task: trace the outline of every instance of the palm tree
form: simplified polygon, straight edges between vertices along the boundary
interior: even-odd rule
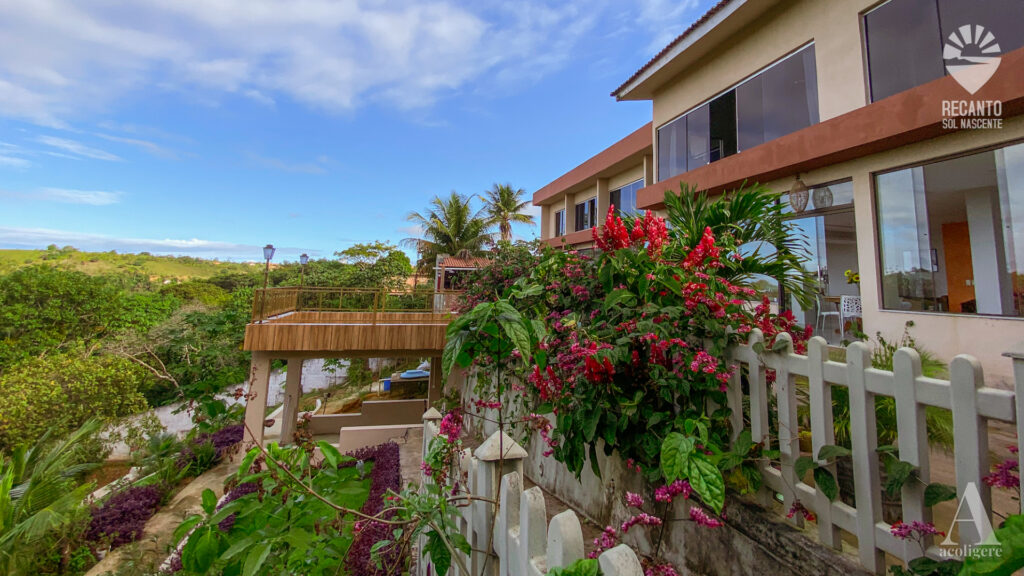
[[[727,233],[734,237],[738,246],[748,246],[742,260],[723,259],[725,277],[737,282],[753,282],[758,276],[776,279],[781,289],[794,297],[803,306],[811,306],[817,289],[817,281],[814,275],[803,266],[809,255],[807,239],[792,222],[786,219],[779,196],[760,184],[749,186],[745,183],[738,189],[710,201],[706,192],[684,183],[679,194],[666,192],[667,219],[673,239],[666,248],[666,258],[681,260],[700,241],[705,227],[710,227],[716,238]]]
[[[80,448],[82,443],[96,433],[101,427],[100,420],[89,421],[66,438],[56,443],[50,443],[50,432],[46,433],[31,447],[19,447],[8,457],[0,453],[0,573],[19,574],[21,570],[19,552],[30,552],[30,546],[44,538],[47,534],[71,521],[83,500],[93,489],[93,483],[80,484],[77,478],[97,465],[81,463]]]
[[[512,241],[512,222],[534,225],[534,216],[525,213],[531,202],[521,200],[526,193],[522,188],[514,189],[511,184],[505,184],[496,184],[480,198],[485,202],[483,212],[487,215],[490,225],[498,225],[501,241]]]
[[[463,257],[481,255],[493,240],[487,230],[490,224],[480,211],[474,211],[469,198],[453,191],[448,198],[434,197],[426,213],[412,211],[406,219],[420,228],[422,237],[402,239],[402,245],[415,247],[419,254],[418,268],[422,270],[431,269],[438,255],[445,254]]]

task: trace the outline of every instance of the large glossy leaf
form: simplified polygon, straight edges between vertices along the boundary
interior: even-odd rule
[[[661,466],[666,482],[670,483],[685,476],[687,471],[686,467],[690,456],[694,449],[694,439],[677,432],[673,432],[667,435],[661,446]]]
[[[686,478],[690,483],[694,491],[699,495],[706,505],[710,506],[716,513],[720,513],[724,505],[725,491],[725,485],[724,478],[721,472],[703,453],[695,452],[688,457],[686,467]]]

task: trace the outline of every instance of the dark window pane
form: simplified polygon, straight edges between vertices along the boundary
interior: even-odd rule
[[[736,153],[737,149],[736,114],[736,91],[729,91],[709,103],[710,125],[710,161],[713,162]]]
[[[615,190],[610,191],[610,203],[615,209],[618,214],[625,215],[631,215],[637,213],[636,202],[637,191],[643,187],[643,180],[641,179]]]
[[[693,170],[709,163],[710,135],[709,106],[705,104],[687,114],[687,170]]]
[[[764,72],[763,98],[764,126],[764,137],[766,142],[810,126],[818,121],[817,102],[816,75],[814,71],[814,47],[810,46],[797,54],[778,63]]]
[[[658,180],[661,181],[686,171],[686,117],[681,117],[660,128],[658,132]]]
[[[982,56],[979,48],[986,48],[998,44],[999,52],[990,52],[984,55],[1000,56],[1024,46],[1024,3],[1020,0],[976,0],[969,2],[961,0],[939,0],[939,9],[942,41],[949,42],[950,35],[957,34],[957,38],[964,39],[968,31],[960,28],[967,25],[971,25],[970,34],[974,44],[963,56]],[[980,34],[977,25],[984,29]],[[951,54],[944,54],[948,59]],[[987,37],[991,32],[992,38]]]
[[[561,210],[556,212],[555,217],[555,227],[554,236],[559,237],[565,235],[565,210]]]
[[[938,13],[935,0],[894,0],[877,8],[865,16],[865,26],[872,101],[876,101],[944,76]],[[977,3],[960,1],[965,4],[975,5]]]
[[[617,189],[610,192],[610,204],[617,212],[621,212],[622,210],[621,195],[622,189]]]
[[[759,75],[742,84],[736,88],[738,141],[738,150],[743,151],[754,147],[764,142],[763,78]]]
[[[575,217],[576,231],[584,230],[592,228],[596,223],[596,199],[593,198],[575,206]]]

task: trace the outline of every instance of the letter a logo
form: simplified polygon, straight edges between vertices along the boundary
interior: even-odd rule
[[[992,528],[988,512],[984,506],[979,492],[975,483],[969,482],[966,486],[947,534],[946,538],[940,545],[945,546],[955,546],[959,544],[952,540],[953,527],[959,525],[959,536],[969,544],[999,545]]]

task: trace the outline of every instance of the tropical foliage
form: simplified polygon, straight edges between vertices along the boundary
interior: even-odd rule
[[[715,238],[729,237],[738,249],[734,257],[724,260],[719,271],[720,276],[736,283],[752,284],[758,278],[778,281],[783,290],[794,297],[805,307],[811,304],[818,287],[814,276],[803,264],[807,254],[807,239],[792,222],[784,218],[784,206],[778,202],[778,196],[760,184],[744,185],[713,200],[706,193],[684,183],[679,194],[668,192],[665,197],[668,225],[673,231],[673,241],[666,249],[666,259],[680,261],[701,242],[705,228],[710,230]]]
[[[0,451],[0,572],[15,575],[32,573],[52,557],[40,554],[41,550],[48,548],[55,549],[57,564],[66,564],[74,552],[69,541],[60,537],[60,531],[73,523],[81,510],[81,501],[92,491],[92,484],[80,482],[80,477],[96,464],[81,461],[81,445],[101,428],[99,420],[90,420],[75,432],[60,440],[54,440],[48,432],[30,447],[22,446],[7,455]]]
[[[483,213],[474,209],[470,198],[453,191],[447,198],[435,197],[425,213],[414,211],[407,216],[408,221],[419,228],[421,236],[403,239],[403,244],[415,248],[420,255],[416,266],[422,270],[432,269],[437,256],[444,254],[462,257],[481,255],[493,238],[488,231],[490,223]]]
[[[531,205],[530,200],[523,200],[526,193],[522,188],[515,189],[511,184],[495,184],[485,192],[482,198],[484,202],[484,211],[490,224],[498,227],[501,241],[508,242],[512,241],[512,224],[517,223],[530,225],[534,224],[534,217],[526,212]]]

